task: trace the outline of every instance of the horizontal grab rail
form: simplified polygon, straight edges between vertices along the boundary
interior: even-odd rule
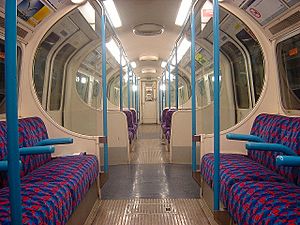
[[[286,154],[286,155],[290,155],[297,156],[297,155],[293,150],[286,146],[281,144],[271,143],[260,143],[248,142],[250,143],[246,143],[246,149],[251,150],[268,151],[280,152]]]
[[[31,147],[28,147],[20,148],[20,155],[24,155],[41,154],[50,154],[55,152],[55,147],[53,146],[35,146]]]
[[[292,166],[299,167],[300,165],[300,156],[277,156],[276,159],[276,165],[279,166]]]
[[[53,139],[45,139],[37,143],[35,146],[42,146],[53,145],[68,144],[72,144],[73,142],[73,138],[57,138]]]
[[[259,142],[266,142],[261,138],[259,137],[254,135],[244,134],[228,133],[226,136],[227,139],[230,140],[244,141]]]

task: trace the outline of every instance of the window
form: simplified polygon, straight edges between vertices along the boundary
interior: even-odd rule
[[[279,69],[281,95],[283,107],[288,110],[300,110],[300,51],[299,53],[300,47],[300,34],[279,43],[277,47],[277,53]]]
[[[261,94],[264,82],[264,73],[263,56],[261,48],[258,42],[257,41],[250,32],[248,32],[244,29],[243,28],[236,36],[244,45],[247,49],[250,55],[251,64],[252,72],[252,77],[254,90],[255,102],[257,102]]]
[[[44,87],[45,76],[46,70],[45,72],[47,59],[50,51],[53,47],[59,40],[60,39],[58,35],[52,32],[46,37],[46,38],[39,46],[35,57],[34,68],[33,76],[36,93],[39,100],[42,104],[42,102]]]
[[[88,103],[88,96],[89,90],[90,78],[87,76],[79,72],[78,71],[76,78],[76,88],[77,92],[81,98],[84,102]]]
[[[221,48],[224,53],[229,57],[230,61],[232,64],[234,75],[234,83],[236,95],[236,99],[238,108],[243,109],[248,109],[250,105],[249,102],[248,82],[247,75],[245,59],[241,51],[234,44],[230,42],[226,42]]]
[[[62,90],[65,66],[69,57],[76,49],[72,45],[67,43],[60,50],[56,56],[53,63],[53,67],[51,79],[51,87],[50,106],[50,110],[59,110],[61,105]]]
[[[6,112],[5,99],[5,48],[4,41],[2,40],[0,40],[0,114],[4,114]],[[21,50],[18,46],[17,51],[17,61],[18,65],[17,69],[19,69],[21,56]]]

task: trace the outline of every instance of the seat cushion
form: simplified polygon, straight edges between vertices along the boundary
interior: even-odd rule
[[[22,223],[28,225],[56,225],[65,224],[71,216],[72,212],[72,198],[71,193],[68,187],[64,185],[59,182],[50,183],[46,182],[36,182],[38,183],[26,184],[21,184],[22,206]],[[0,189],[0,224],[5,225],[11,224],[10,217],[9,192],[8,187]]]
[[[92,185],[96,180],[98,176],[99,172],[99,167],[98,162],[96,156],[88,155],[84,155],[80,156],[69,156],[56,158],[44,165],[35,170],[26,176],[22,178],[22,183],[52,182],[59,182],[64,185],[68,187],[71,193],[73,201],[72,204],[73,209],[77,207],[84,196]]]
[[[293,225],[300,224],[300,187],[293,184],[270,182],[258,182],[248,181],[235,184],[232,187],[229,194],[229,200],[228,209],[231,215],[238,224],[243,225]]]
[[[262,165],[252,160],[245,156],[236,154],[220,154],[220,185],[221,183],[220,192],[220,198],[226,208],[228,204],[229,192],[232,186],[236,183],[244,181],[258,181],[281,182],[288,182],[285,178],[266,168]],[[213,185],[214,165],[213,167],[214,159],[213,154],[209,154],[204,156],[201,165],[202,171],[206,171],[202,174],[205,174],[205,180],[208,180],[207,184]]]

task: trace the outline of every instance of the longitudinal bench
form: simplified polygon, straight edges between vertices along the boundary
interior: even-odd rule
[[[300,167],[294,167],[280,166],[276,165],[276,157],[279,155],[300,155],[300,117],[288,117],[279,115],[261,114],[255,119],[250,135],[241,135],[229,134],[227,138],[232,140],[249,141],[246,145],[248,151],[248,155],[230,154],[220,154],[220,197],[221,201],[232,217],[239,224],[248,225],[263,224],[300,224]],[[201,161],[201,173],[203,181],[209,186],[213,187],[214,161],[213,154],[205,154]]]
[[[72,220],[72,213],[79,208],[79,204],[89,195],[92,187],[97,194],[96,185],[99,172],[98,159],[93,155],[64,156],[66,157],[51,158],[51,154],[28,154],[20,156],[21,166],[21,192],[22,198],[23,224],[28,224],[32,225],[37,224],[52,224],[54,225],[70,223],[70,219],[72,224],[79,223],[77,218]],[[37,117],[19,119],[19,148],[55,144],[71,143],[73,139],[48,139],[48,135],[47,130],[42,120]],[[6,172],[1,172],[0,177],[0,224],[10,224],[9,190]],[[7,156],[6,135],[6,121],[0,121],[0,160],[4,160]],[[96,194],[96,198],[92,197],[91,201],[95,202],[97,198]],[[85,207],[92,204],[86,202]],[[81,217],[85,216],[82,213]]]

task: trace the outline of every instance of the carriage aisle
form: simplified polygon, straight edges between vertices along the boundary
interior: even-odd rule
[[[165,145],[162,144],[160,126],[152,124],[150,125],[140,125],[139,132],[135,145],[134,150],[131,154],[131,162],[127,165],[122,165],[110,166],[109,179],[102,189],[102,201],[99,205],[96,218],[92,221],[94,225],[111,224],[198,224],[210,224],[202,208],[203,204],[199,196],[199,187],[193,179],[191,175],[191,165],[170,164],[169,159],[170,155]]]

